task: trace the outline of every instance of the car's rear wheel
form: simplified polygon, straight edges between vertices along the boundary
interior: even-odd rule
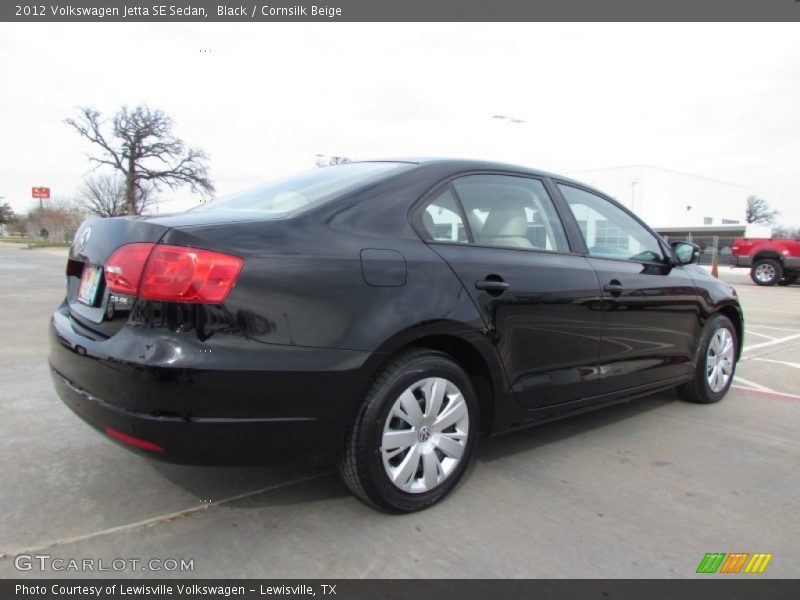
[[[707,321],[700,345],[700,353],[698,357],[694,377],[691,381],[679,387],[680,394],[690,402],[705,404],[716,403],[724,397],[731,385],[733,380],[738,353],[738,341],[736,331],[730,320],[723,315],[717,314]]]
[[[350,428],[339,467],[343,480],[355,495],[369,503],[394,512],[413,512],[432,505],[451,491],[465,471],[474,450],[478,428],[477,400],[470,379],[459,365],[444,353],[423,349],[402,353],[384,368],[371,386]]]
[[[765,286],[770,286],[779,282],[783,276],[783,268],[779,261],[772,259],[759,259],[753,265],[750,273],[751,279],[756,285]]]

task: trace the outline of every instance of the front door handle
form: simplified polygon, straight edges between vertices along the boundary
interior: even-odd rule
[[[488,278],[484,280],[480,280],[475,282],[476,289],[484,291],[494,296],[498,296],[504,293],[510,286],[509,284],[498,277],[494,278]]]
[[[624,288],[620,282],[616,280],[612,280],[612,281],[605,285],[604,284],[603,290],[608,293],[615,297],[619,296],[624,292]]]

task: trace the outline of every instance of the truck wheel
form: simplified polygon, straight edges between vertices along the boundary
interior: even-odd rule
[[[778,283],[778,285],[783,286],[788,286],[793,284],[800,279],[800,274],[796,273],[792,273],[794,274],[789,274],[784,276]]]
[[[781,264],[777,260],[766,258],[757,260],[753,265],[750,274],[752,280],[756,285],[763,286],[769,286],[774,285],[780,281],[783,276],[783,270]]]

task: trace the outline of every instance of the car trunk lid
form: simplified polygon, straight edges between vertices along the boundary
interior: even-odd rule
[[[162,238],[168,227],[148,220],[132,217],[119,217],[102,219],[91,219],[84,222],[76,233],[75,240],[69,251],[66,276],[66,303],[71,317],[86,336],[101,339],[109,337],[118,331],[125,323],[133,306],[135,298],[110,292],[106,287],[103,266],[115,250],[124,245],[137,242],[156,243]]]

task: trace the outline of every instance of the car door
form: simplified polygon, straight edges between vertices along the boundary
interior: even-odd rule
[[[593,269],[585,257],[571,252],[560,218],[542,180],[529,177],[495,174],[476,174],[457,177],[435,193],[421,208],[418,220],[434,250],[448,262],[481,312],[486,326],[485,332],[493,341],[520,404],[527,408],[539,408],[592,395],[597,385],[601,322],[599,284]]]
[[[571,184],[557,183],[558,188],[572,213],[585,240],[589,261],[596,272],[603,291],[603,334],[599,357],[601,376],[598,393],[611,393],[678,379],[692,373],[692,360],[699,329],[698,298],[693,280],[683,268],[673,266],[665,254],[665,248],[654,233],[619,205],[597,194]]]

